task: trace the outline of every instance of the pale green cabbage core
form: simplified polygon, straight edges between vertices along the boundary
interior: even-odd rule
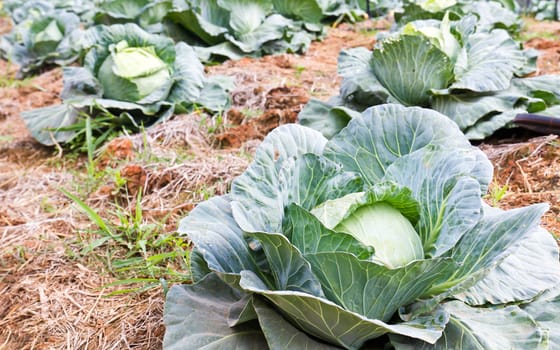
[[[37,44],[37,42],[46,42],[53,41],[58,42],[62,40],[64,36],[63,32],[60,29],[56,21],[52,19],[45,27],[42,31],[37,32],[34,36],[34,40]]]
[[[402,30],[402,34],[409,35],[420,35],[425,37],[434,45],[446,54],[450,58],[452,62],[455,62],[461,48],[459,42],[451,32],[451,29],[449,17],[449,13],[446,12],[441,22],[440,27],[416,27],[412,22],[405,25]]]
[[[423,1],[418,4],[423,10],[434,13],[439,12],[443,10],[453,6],[457,3],[456,0],[427,0]]]
[[[403,266],[412,261],[423,259],[423,252],[422,243],[419,236],[410,222],[397,209],[386,203],[382,202],[361,206],[354,211],[334,228],[337,231],[347,233],[353,236],[366,245],[374,247],[375,251],[374,260],[392,268]]]
[[[140,100],[155,91],[167,85],[171,75],[167,64],[158,57],[153,46],[141,47],[129,47],[125,41],[119,43],[114,47],[114,51],[108,56],[100,67],[98,77],[104,89],[104,97],[113,99],[129,101],[135,101]]]

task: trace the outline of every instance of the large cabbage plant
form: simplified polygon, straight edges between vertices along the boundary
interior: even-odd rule
[[[232,183],[231,192],[199,204],[179,225],[179,229],[194,245],[190,261],[194,285],[174,285],[168,292],[164,315],[166,330],[163,349],[383,349],[390,345],[399,349],[560,349],[560,320],[556,314],[560,309],[560,268],[558,248],[554,238],[538,224],[548,205],[541,204],[505,211],[487,206],[482,199],[492,178],[492,165],[481,151],[471,146],[457,126],[445,116],[430,110],[391,104],[371,108],[355,118],[330,141],[314,130],[298,125],[284,125],[270,133],[260,146],[250,167]]]
[[[442,21],[414,21],[403,27],[400,33],[383,41],[371,51],[365,48],[356,48],[342,51],[339,57],[339,73],[343,78],[339,95],[326,102],[312,100],[299,115],[300,123],[321,131],[325,136],[330,137],[338,132],[355,114],[370,106],[388,102],[397,102],[404,105],[428,107],[443,113],[456,122],[470,139],[482,139],[511,124],[518,113],[545,113],[560,102],[560,79],[556,76],[523,77],[534,69],[535,58],[533,53],[522,50],[520,44],[511,38],[505,30],[477,31],[477,17],[470,15],[452,23],[446,15]]]
[[[22,116],[33,137],[45,145],[67,142],[77,135],[84,135],[84,116],[90,116],[95,130],[102,133],[123,127],[129,130],[138,131],[141,126],[150,126],[168,119],[174,112],[183,112],[197,108],[218,111],[224,110],[229,105],[229,96],[227,92],[231,83],[222,77],[211,78],[205,77],[204,68],[191,47],[184,43],[174,44],[172,40],[164,36],[147,33],[135,24],[111,25],[94,27],[84,33],[81,45],[88,48],[83,67],[64,67],[64,87],[61,95],[63,104],[23,112]]]

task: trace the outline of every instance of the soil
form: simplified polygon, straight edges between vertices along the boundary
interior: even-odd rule
[[[110,285],[116,277],[98,255],[80,253],[87,243],[92,224],[75,203],[62,193],[60,188],[76,194],[103,217],[111,217],[116,203],[133,213],[136,199],[141,197],[143,220],[147,223],[166,221],[163,231],[173,234],[179,220],[198,203],[213,195],[225,193],[233,178],[245,169],[261,139],[279,124],[294,122],[301,107],[312,97],[325,100],[338,92],[337,54],[343,48],[374,45],[376,30],[386,28],[387,23],[369,21],[355,25],[344,24],[330,30],[325,41],[313,43],[309,52],[302,56],[288,54],[261,58],[246,58],[207,68],[207,74],[232,76],[238,86],[233,92],[233,107],[220,121],[201,114],[181,115],[140,135],[123,136],[110,142],[96,154],[93,169],[85,156],[66,155],[60,148],[44,148],[32,139],[19,114],[23,111],[57,103],[62,84],[61,69],[53,69],[15,86],[0,87],[0,349],[112,349],[117,348],[160,349],[164,331],[162,320],[163,296],[162,287],[139,293],[118,293],[119,286]],[[486,199],[490,204],[505,208],[519,207],[538,202],[550,202],[551,208],[543,218],[543,226],[560,238],[560,141],[554,135],[529,139],[514,139],[507,142],[479,145],[495,165],[495,180]],[[536,37],[529,40],[527,45],[541,50],[538,74],[560,73],[560,40]],[[530,31],[560,33],[560,24],[531,22]],[[9,77],[15,75],[15,68],[0,60],[0,76]],[[89,171],[106,176],[97,180],[85,175]],[[8,25],[0,21],[0,34]]]

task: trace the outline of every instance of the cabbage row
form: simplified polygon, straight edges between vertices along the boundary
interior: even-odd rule
[[[212,59],[235,58],[285,52],[305,52],[311,41],[321,38],[324,34],[323,22],[342,16],[352,20],[364,17],[363,1],[353,0],[301,0],[297,1],[261,0],[99,0],[92,1],[76,0],[32,0],[22,3],[17,0],[4,0],[2,9],[9,14],[14,24],[13,30],[2,38],[0,45],[0,57],[13,61],[21,67],[20,77],[36,73],[43,67],[50,65],[64,65],[78,58],[75,46],[84,34],[79,27],[88,28],[95,25],[134,23],[150,33],[168,36],[176,42],[185,42],[195,48],[199,58],[205,61]]]
[[[50,65],[64,65],[64,87],[61,94],[62,104],[24,112],[22,116],[35,139],[46,145],[74,142],[79,145],[90,130],[99,142],[122,130],[136,131],[166,120],[173,114],[198,109],[218,114],[228,108],[230,100],[228,92],[232,87],[231,81],[222,77],[205,78],[201,61],[287,52],[304,52],[312,41],[323,36],[324,30],[322,21],[340,16],[356,19],[364,14],[356,0],[310,0],[288,1],[266,0],[116,0],[94,1],[72,0],[30,0],[22,5],[20,1],[4,0],[3,8],[11,17],[14,24],[13,30],[0,39],[0,56],[19,65],[18,79],[40,72]],[[67,65],[76,61],[80,67]]]

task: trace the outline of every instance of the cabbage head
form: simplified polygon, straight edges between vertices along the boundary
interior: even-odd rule
[[[541,204],[505,211],[487,206],[482,199],[492,178],[492,166],[484,154],[470,144],[453,121],[432,110],[389,104],[370,108],[353,118],[341,132],[328,141],[318,132],[300,125],[283,125],[269,134],[257,150],[253,163],[232,184],[231,193],[202,202],[180,223],[179,229],[194,245],[190,260],[194,284],[173,286],[168,292],[163,319],[166,326],[164,349],[390,349],[558,349],[560,345],[560,321],[556,315],[560,308],[560,267],[558,247],[553,237],[538,225],[547,205]]]
[[[166,120],[174,113],[181,113],[197,108],[203,109],[213,112],[228,108],[230,83],[221,77],[211,78],[205,76],[204,68],[191,47],[184,43],[175,44],[169,37],[149,33],[134,24],[117,24],[110,26],[101,26],[93,27],[83,33],[83,37],[80,43],[87,51],[82,67],[64,67],[64,86],[61,96],[64,104],[23,112],[22,116],[34,137],[40,142],[46,145],[66,142],[83,132],[83,121],[84,115],[92,117],[92,122],[98,132],[122,128],[135,132],[142,126],[150,126]]]

